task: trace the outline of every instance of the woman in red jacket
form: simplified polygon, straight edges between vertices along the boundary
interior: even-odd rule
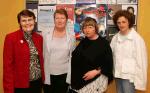
[[[42,55],[43,49],[43,45],[42,47],[43,42],[43,38],[39,35],[33,31],[35,27],[35,14],[28,10],[23,10],[17,15],[19,26],[20,24],[20,29],[7,35],[6,36],[4,44],[3,59],[3,72],[4,70],[3,77],[3,81],[4,93],[41,93],[42,84],[42,80],[44,80],[43,60],[43,53]]]

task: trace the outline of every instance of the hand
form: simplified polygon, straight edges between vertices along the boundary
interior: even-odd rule
[[[99,70],[93,69],[95,70],[88,71],[88,72],[84,74],[83,79],[87,81],[88,80],[92,79],[93,78],[99,74],[100,74],[101,70]]]

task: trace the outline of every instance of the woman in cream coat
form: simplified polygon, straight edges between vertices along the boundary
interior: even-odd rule
[[[114,80],[116,81],[117,93],[135,93],[135,89],[142,90],[146,90],[147,78],[147,58],[146,47],[144,41],[141,36],[137,33],[133,27],[134,21],[131,19],[133,18],[132,14],[125,10],[120,10],[122,11],[118,11],[113,17],[114,22],[117,27],[118,27],[119,31],[112,39],[111,43],[112,53],[113,51],[114,67],[114,75],[116,79]]]

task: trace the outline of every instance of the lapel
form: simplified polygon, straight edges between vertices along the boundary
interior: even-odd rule
[[[67,43],[69,49],[69,51],[71,47],[70,43],[71,45],[71,40],[70,42],[71,38],[68,30],[66,28],[66,37],[67,41],[66,39]]]
[[[32,34],[32,39],[34,44],[37,49],[37,50],[39,54],[39,49],[41,44],[42,43],[38,41],[39,39],[34,31]]]
[[[126,40],[131,40],[131,42],[134,38],[133,33],[134,33],[134,29],[132,27],[130,31],[126,36]],[[121,39],[121,36],[118,32],[117,36],[117,40],[116,38],[117,42],[119,42],[119,43],[124,41],[125,40]]]
[[[51,42],[53,34],[53,30],[49,30],[46,34],[46,38],[45,43],[46,41],[46,47],[49,53],[50,53]]]

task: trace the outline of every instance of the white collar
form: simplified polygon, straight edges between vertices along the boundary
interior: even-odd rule
[[[125,39],[126,38],[125,40],[132,40],[134,39],[134,36],[133,36],[135,32],[135,29],[133,28],[132,27],[127,35],[125,35]],[[117,41],[120,42],[125,41],[121,39],[121,36],[120,31],[117,36]]]

